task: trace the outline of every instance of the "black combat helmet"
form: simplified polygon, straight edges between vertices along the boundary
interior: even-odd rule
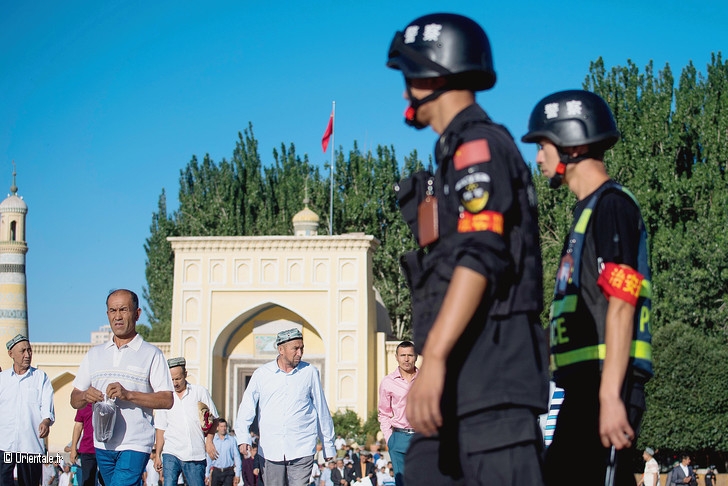
[[[401,70],[406,78],[417,79],[452,76],[456,84],[453,88],[477,91],[489,89],[494,86],[496,80],[490,44],[486,33],[476,22],[464,16],[446,13],[438,13],[423,16],[413,21],[402,31],[396,33],[391,43],[388,56],[387,66],[391,68]]]
[[[522,137],[522,141],[534,143],[543,138],[547,139],[559,148],[574,147],[581,145],[590,145],[590,152],[602,153],[613,146],[620,137],[612,112],[606,102],[599,96],[591,92],[583,90],[566,90],[549,95],[537,103],[530,116],[527,133]]]

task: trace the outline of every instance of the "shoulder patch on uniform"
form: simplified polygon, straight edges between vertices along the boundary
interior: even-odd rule
[[[461,170],[475,164],[487,162],[491,161],[491,155],[488,143],[486,139],[477,139],[463,144],[458,147],[453,157],[454,166],[456,170]]]

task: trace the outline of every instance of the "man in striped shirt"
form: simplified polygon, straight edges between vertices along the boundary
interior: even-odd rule
[[[405,413],[408,393],[411,386],[418,373],[418,369],[415,365],[417,358],[413,343],[409,341],[403,341],[396,347],[396,359],[399,367],[384,378],[380,384],[379,391],[378,419],[387,444],[395,475],[396,486],[404,486],[404,462],[409,443],[414,431],[406,417]]]

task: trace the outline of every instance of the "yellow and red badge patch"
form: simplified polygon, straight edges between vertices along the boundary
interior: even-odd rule
[[[476,164],[488,162],[491,160],[491,155],[488,143],[486,139],[478,139],[460,145],[453,156],[453,163],[456,170],[461,170]]]
[[[628,266],[614,263],[606,263],[597,281],[597,283],[607,299],[613,296],[631,304],[635,307],[638,300],[644,276],[635,270]]]
[[[476,214],[465,212],[461,212],[458,224],[458,232],[463,233],[481,231],[490,231],[500,235],[504,234],[504,219],[502,213],[491,211],[483,211]]]

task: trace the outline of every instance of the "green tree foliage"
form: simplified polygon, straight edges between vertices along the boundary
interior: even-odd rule
[[[380,430],[380,426],[378,420],[378,412],[376,409],[370,412],[366,421],[362,423],[361,418],[352,410],[348,409],[344,411],[338,411],[332,415],[335,433],[348,441],[355,441],[361,448],[376,443],[376,437]]]
[[[167,241],[167,237],[177,235],[175,221],[167,214],[166,197],[165,191],[163,189],[158,202],[158,211],[153,214],[150,234],[144,246],[147,256],[145,271],[147,284],[143,289],[143,296],[149,307],[144,310],[149,321],[149,327],[139,328],[146,340],[156,342],[168,341],[171,328],[172,295],[173,285],[174,259],[170,243]]]
[[[362,425],[362,433],[365,437],[365,441],[364,444],[369,445],[377,443],[377,436],[380,431],[380,425],[378,419],[378,410],[374,408],[369,414],[366,421]]]
[[[655,354],[666,359],[654,359],[655,373],[662,385],[649,387],[647,414],[641,442],[645,444],[655,444],[664,451],[690,451],[695,452],[703,450],[728,451],[728,437],[724,432],[728,427],[728,396],[725,392],[726,363],[728,363],[728,350],[722,337],[696,332],[693,326],[679,322],[665,324],[655,332]]]
[[[333,414],[332,418],[334,425],[335,435],[341,435],[343,439],[355,441],[361,445],[364,444],[362,432],[362,426],[361,419],[355,411],[348,409],[344,411],[338,411]]]

